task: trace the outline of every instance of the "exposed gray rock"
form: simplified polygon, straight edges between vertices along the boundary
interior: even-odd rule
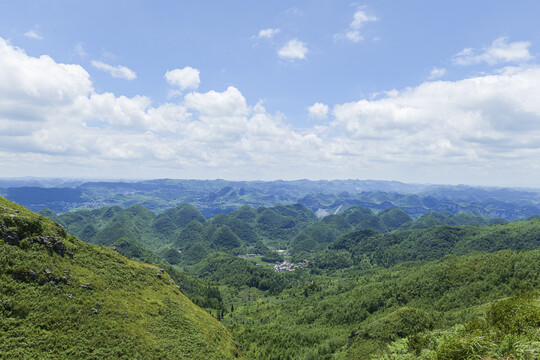
[[[38,279],[38,274],[35,272],[31,270],[28,271],[28,276],[30,280],[34,280],[33,281]]]
[[[2,229],[4,233],[4,241],[8,244],[14,246],[18,246],[19,242],[19,237],[16,232],[11,231],[6,227],[3,225],[2,224]]]
[[[58,240],[54,245],[53,248],[54,252],[61,256],[62,257],[64,257],[66,248],[64,243],[62,241]]]
[[[88,290],[93,290],[94,288],[89,284],[91,283],[88,283],[81,285],[81,288]]]

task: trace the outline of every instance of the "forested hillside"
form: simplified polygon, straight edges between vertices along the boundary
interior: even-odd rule
[[[538,246],[536,239],[538,223],[535,219],[529,221],[510,223],[500,218],[489,218],[468,212],[435,212],[426,214],[415,220],[398,207],[374,213],[370,208],[355,206],[335,215],[331,215],[318,219],[312,211],[301,205],[281,205],[269,208],[261,207],[256,209],[245,205],[228,214],[219,214],[207,219],[191,204],[182,204],[157,215],[138,204],[125,209],[116,206],[91,210],[71,212],[58,215],[49,210],[43,210],[42,214],[64,225],[69,232],[90,243],[114,247],[123,254],[142,261],[155,262],[161,259],[172,265],[187,266],[193,265],[213,253],[223,252],[235,255],[258,254],[270,264],[284,259],[273,250],[280,249],[290,253],[295,262],[309,261],[318,268],[351,266],[363,261],[375,262],[379,265],[389,266],[400,261],[435,259],[450,253],[463,254],[472,251],[495,251],[505,249],[534,248]],[[519,238],[510,238],[503,235],[510,230]]]
[[[394,359],[396,352],[411,353],[410,360],[424,352],[427,359],[471,359],[491,354],[492,358],[535,359],[540,352],[540,295],[531,290],[540,288],[540,250],[518,252],[504,251],[491,254],[480,254],[461,257],[451,256],[429,263],[407,263],[387,269],[376,268],[365,271],[336,272],[331,276],[308,277],[309,281],[282,292],[279,296],[254,296],[248,297],[241,291],[231,290],[235,310],[224,319],[235,336],[246,346],[247,355],[260,359],[365,359],[375,356],[382,359]],[[516,293],[523,294],[499,304],[497,300],[512,296]],[[387,347],[396,340],[401,348]],[[475,349],[475,341],[480,341],[482,346]],[[489,334],[489,338],[481,339],[482,334]]]
[[[111,358],[226,359],[241,356],[241,352],[224,326],[182,294],[184,285],[180,275],[177,283],[164,269],[130,260],[107,248],[87,244],[68,234],[63,227],[20,206],[0,198],[0,358],[98,359]]]
[[[318,218],[313,211],[299,204],[255,208],[245,205],[227,214],[219,214],[207,219],[192,204],[183,204],[157,214],[137,204],[126,209],[117,206],[58,214],[48,210],[41,212],[88,242],[111,248],[131,258],[160,265],[176,283],[186,284],[185,294],[224,323],[236,338],[249,359],[471,359],[480,357],[524,359],[535,359],[539,353],[540,331],[539,291],[540,287],[540,218],[511,222],[468,212],[432,212],[415,219],[399,208],[392,208],[376,212],[367,207],[353,206],[338,213]]]

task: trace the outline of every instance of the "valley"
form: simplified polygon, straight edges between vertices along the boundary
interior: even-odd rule
[[[222,323],[236,340],[235,355],[255,359],[418,359],[466,359],[488,354],[501,357],[511,355],[517,359],[534,359],[539,353],[540,300],[540,218],[533,216],[517,219],[494,218],[469,211],[433,211],[414,218],[398,206],[377,210],[344,201],[331,214],[319,218],[314,210],[299,203],[256,207],[244,204],[227,213],[220,213],[207,218],[194,205],[186,203],[161,211],[152,211],[140,205],[106,207],[57,213],[45,208],[40,212],[70,234],[98,247],[99,251],[153,265],[158,275],[175,283],[190,300]],[[501,309],[515,313],[511,318],[499,318]],[[302,199],[324,198],[307,194]],[[402,195],[392,194],[393,199],[402,199]],[[390,197],[379,192],[375,196]],[[526,320],[516,322],[522,315]]]

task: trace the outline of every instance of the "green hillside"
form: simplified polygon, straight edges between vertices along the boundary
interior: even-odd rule
[[[340,213],[317,219],[311,210],[301,205],[282,205],[269,208],[243,206],[228,214],[218,214],[207,220],[191,205],[184,204],[156,216],[138,205],[125,209],[114,207],[56,215],[46,212],[89,241],[111,247],[133,259],[163,264],[165,260],[171,265],[153,266],[152,279],[161,267],[178,283],[183,285],[184,293],[223,322],[242,345],[246,356],[255,359],[481,359],[537,359],[540,340],[538,303],[540,286],[540,218],[510,223],[465,211],[454,214],[447,211],[432,212],[414,220],[401,209],[387,209],[376,213],[368,207],[353,206]],[[290,260],[290,271],[275,272],[273,262]],[[177,271],[181,267],[190,273]],[[278,253],[274,249],[287,249]]]
[[[64,225],[70,233],[89,243],[117,248],[120,253],[130,258],[155,264],[163,262],[185,269],[199,262],[212,253],[223,252],[235,255],[256,254],[264,255],[264,261],[272,263],[283,259],[273,250],[286,248],[296,264],[308,259],[313,266],[324,268],[346,267],[366,260],[387,266],[403,261],[428,259],[432,260],[449,253],[464,254],[470,251],[493,251],[505,249],[519,249],[523,239],[516,239],[514,244],[492,244],[502,238],[494,234],[494,240],[489,240],[487,235],[468,239],[466,243],[454,237],[474,233],[473,227],[451,230],[448,226],[499,225],[501,229],[532,226],[510,224],[504,219],[487,217],[465,211],[454,214],[446,211],[428,213],[415,220],[398,208],[385,209],[377,213],[366,207],[354,206],[342,212],[318,219],[311,210],[301,205],[279,205],[271,208],[261,207],[255,209],[245,205],[228,214],[217,214],[207,220],[194,206],[185,203],[157,215],[140,205],[134,205],[125,209],[115,206],[100,209],[71,212],[58,215],[47,209],[42,210],[42,214]],[[377,232],[370,235],[367,243],[356,244],[358,235],[368,230]],[[256,244],[262,242],[270,251],[262,254]],[[436,244],[440,237],[450,239],[452,243]],[[530,234],[524,234],[529,244],[535,243]],[[355,246],[343,246],[343,241],[355,243]],[[433,254],[422,254],[431,250]],[[339,240],[344,235],[346,240]]]
[[[491,254],[477,254],[460,257],[452,256],[428,263],[407,263],[387,269],[377,268],[366,271],[335,272],[332,276],[294,275],[298,277],[305,276],[304,281],[276,296],[266,296],[230,289],[235,309],[223,319],[238,340],[243,343],[248,357],[256,359],[369,359],[416,359],[420,353],[425,352],[423,359],[538,359],[540,352],[540,294],[534,290],[540,290],[540,250],[517,251],[503,251]],[[519,295],[505,302],[497,302],[516,293]],[[486,336],[480,348],[474,348],[482,336]]]
[[[136,359],[225,359],[243,356],[225,327],[182,294],[182,283],[175,283],[168,273],[157,267],[130,260],[107,248],[87,244],[67,234],[63,227],[0,197],[0,358],[49,359],[98,359],[113,358]],[[113,217],[119,212],[111,211],[109,215]]]
[[[281,205],[271,208],[260,207],[256,210],[246,205],[229,214],[217,214],[207,221],[196,208],[189,204],[182,204],[157,215],[137,204],[125,209],[115,206],[91,210],[84,210],[57,215],[48,209],[42,210],[42,214],[63,224],[70,233],[89,243],[108,246],[116,246],[124,255],[143,261],[157,261],[152,256],[148,255],[148,251],[158,254],[170,264],[186,266],[202,260],[205,254],[224,251],[234,254],[244,254],[260,240],[277,248],[286,247],[290,239],[307,226],[318,221],[312,211],[300,205]],[[130,244],[132,249],[128,252],[122,252],[126,244]],[[121,246],[117,246],[119,241]]]

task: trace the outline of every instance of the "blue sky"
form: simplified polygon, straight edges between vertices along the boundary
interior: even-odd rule
[[[466,1],[200,1],[2,1],[0,5],[0,163],[6,176],[43,176],[137,178],[320,179],[345,178],[402,180],[407,182],[534,186],[540,173],[540,109],[537,101],[540,89],[538,1]]]

